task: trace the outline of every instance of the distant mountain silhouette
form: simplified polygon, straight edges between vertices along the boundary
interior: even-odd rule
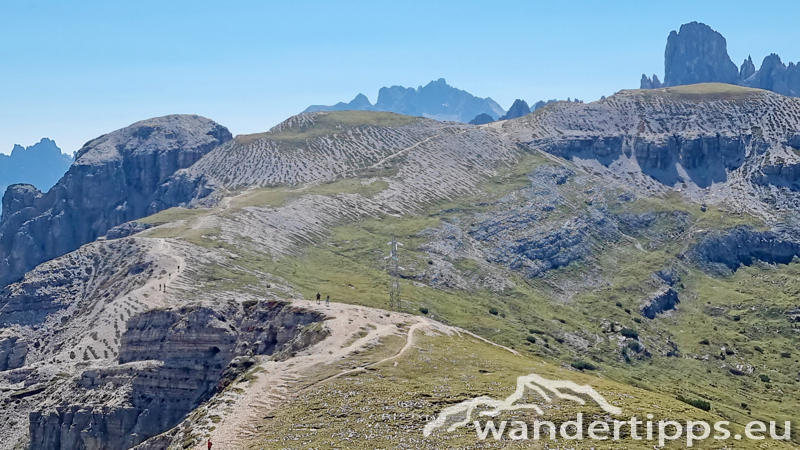
[[[19,145],[15,145],[10,155],[0,154],[0,190],[3,194],[9,185],[20,183],[32,184],[44,192],[50,189],[66,172],[73,161],[72,157],[63,153],[53,140],[44,137],[36,144],[26,148]]]
[[[489,123],[494,122],[493,118],[487,114],[483,113],[481,113],[468,123],[474,125],[481,125]]]
[[[377,101],[373,106],[364,94],[359,94],[349,103],[341,102],[331,106],[319,105],[312,105],[302,112],[352,110],[366,110],[394,112],[400,114],[425,117],[443,121],[449,121],[468,122],[480,114],[487,114],[494,120],[505,114],[505,110],[491,98],[479,98],[467,92],[448,85],[445,79],[441,78],[417,89],[400,86],[385,87],[380,89]]]

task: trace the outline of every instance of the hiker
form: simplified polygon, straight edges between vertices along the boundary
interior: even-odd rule
[[[316,300],[318,306],[320,304],[320,300],[321,296],[320,293],[317,293],[316,296]]]
[[[213,444],[212,443],[210,440],[208,440],[207,445],[208,450],[211,450]]]
[[[330,307],[329,306],[330,302],[330,298],[328,294],[326,297],[326,303],[325,301],[326,306]]]

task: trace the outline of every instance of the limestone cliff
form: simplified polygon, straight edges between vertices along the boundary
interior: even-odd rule
[[[129,448],[175,426],[188,413],[254,363],[249,357],[257,355],[274,355],[279,358],[314,344],[325,338],[327,332],[324,327],[313,324],[324,319],[320,314],[293,308],[283,302],[253,302],[239,305],[235,303],[211,307],[187,307],[151,310],[131,318],[120,342],[119,366],[86,370],[73,387],[85,401],[79,404],[61,404],[33,412],[30,417],[30,450]],[[109,390],[126,393],[110,401],[107,396]]]
[[[16,280],[38,264],[73,250],[103,235],[114,226],[190,201],[197,189],[177,189],[170,179],[177,171],[188,167],[217,146],[231,139],[231,134],[227,129],[208,119],[197,116],[174,115],[143,121],[88,142],[76,155],[76,160],[62,179],[45,194],[30,185],[16,185],[9,187],[3,198],[3,215],[0,224],[0,287]]]

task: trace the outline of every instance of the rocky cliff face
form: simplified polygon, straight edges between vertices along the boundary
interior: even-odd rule
[[[681,26],[679,32],[672,31],[668,38],[665,53],[665,76],[664,83],[665,87],[709,82],[736,83],[739,75],[737,67],[731,60],[727,53],[727,44],[724,37],[707,25],[695,21]]]
[[[796,257],[800,256],[800,242],[789,236],[782,236],[778,233],[771,231],[757,231],[747,227],[739,227],[725,232],[711,233],[700,241],[689,253],[699,266],[708,272],[720,275],[726,275],[736,271],[742,265],[750,265],[757,261],[773,264],[788,264]]]
[[[663,87],[655,74],[652,79],[643,74],[639,89],[657,89],[665,87],[713,82],[733,84],[772,91],[786,96],[800,96],[800,68],[793,63],[784,64],[777,54],[771,54],[763,60],[760,69],[756,69],[751,57],[747,58],[738,69],[728,56],[726,40],[722,35],[703,23],[692,22],[682,25],[679,32],[672,31],[668,38],[665,54],[665,78]]]
[[[319,342],[327,335],[327,330],[318,323],[324,318],[317,313],[300,310],[280,302],[253,302],[240,305],[235,303],[217,307],[188,307],[148,311],[131,318],[121,340],[118,366],[85,370],[76,387],[87,401],[83,404],[64,404],[33,412],[30,417],[30,450],[74,449],[130,448],[176,425],[183,417],[253,363],[249,357],[260,355],[274,355],[279,358]],[[102,401],[109,389],[125,394]]]
[[[64,177],[46,194],[28,185],[12,185],[3,196],[3,216],[0,222],[0,287],[15,280],[39,263],[64,254],[94,240],[115,226],[191,200],[198,187],[180,188],[187,183],[178,183],[171,179],[176,172],[190,166],[208,152],[232,138],[228,130],[208,119],[197,116],[167,116],[137,123],[89,142],[78,153],[75,162]]]
[[[532,114],[516,120],[505,122],[503,126],[528,147],[539,149],[590,166],[593,171],[600,167],[605,174],[642,189],[661,190],[666,186],[677,189],[699,202],[729,200],[743,207],[768,213],[793,208],[797,201],[796,188],[800,175],[794,168],[800,160],[790,143],[796,144],[795,134],[800,125],[796,112],[800,106],[797,99],[765,91],[721,84],[700,84],[650,91],[623,91],[610,98],[589,104],[562,102],[550,106],[546,114]]]

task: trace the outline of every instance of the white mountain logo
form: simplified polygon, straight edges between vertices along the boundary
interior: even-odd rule
[[[524,397],[526,389],[531,389],[537,393],[548,403],[552,402],[551,395],[559,398],[576,402],[582,406],[586,403],[583,398],[564,392],[569,391],[587,396],[596,402],[607,413],[617,415],[622,413],[622,409],[612,405],[602,396],[589,385],[579,385],[571,381],[549,380],[534,374],[517,377],[517,387],[514,393],[503,400],[498,400],[485,396],[478,397],[464,401],[456,405],[444,409],[434,421],[428,423],[422,433],[427,437],[435,430],[444,426],[451,417],[464,415],[464,419],[454,423],[447,428],[448,433],[471,422],[476,409],[480,407],[490,408],[477,413],[481,416],[495,417],[505,411],[513,411],[525,409],[535,410],[539,414],[543,416],[544,412],[537,404],[521,404],[515,403]]]

